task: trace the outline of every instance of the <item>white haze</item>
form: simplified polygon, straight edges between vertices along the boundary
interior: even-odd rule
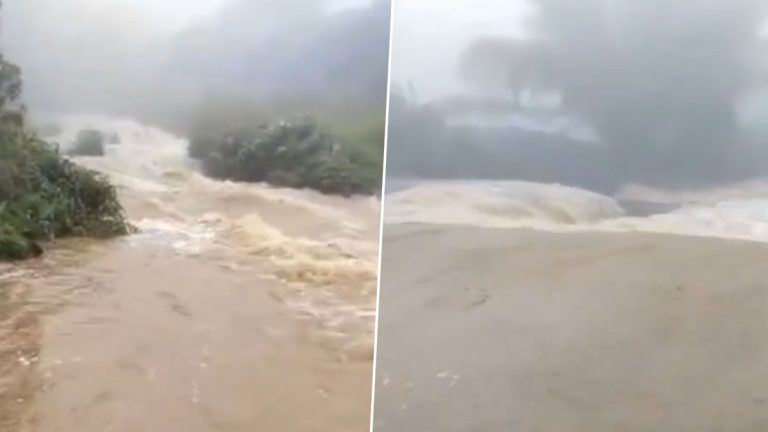
[[[210,95],[261,98],[305,97],[314,98],[384,95],[388,36],[388,5],[380,0],[100,0],[3,0],[0,42],[7,57],[22,67],[25,81],[25,101],[32,109],[110,112],[129,114],[139,111],[168,111],[191,105]]]
[[[474,39],[487,36],[519,36],[523,31],[523,23],[531,9],[521,0],[402,0],[393,2],[393,51],[392,66],[393,82],[401,87],[411,87],[418,99],[429,100],[461,92],[466,84],[461,81],[456,71],[462,49]]]

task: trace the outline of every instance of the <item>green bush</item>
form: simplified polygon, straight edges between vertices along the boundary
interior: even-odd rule
[[[41,254],[41,248],[34,242],[28,239],[21,234],[13,227],[6,224],[0,225],[0,260],[19,260],[28,258]]]
[[[0,260],[23,259],[38,255],[43,252],[38,242],[64,236],[85,236],[108,237],[126,234],[132,229],[127,222],[113,186],[101,175],[76,165],[59,154],[58,147],[41,140],[25,126],[25,108],[18,102],[22,87],[21,73],[18,67],[6,61],[0,52]],[[85,131],[78,137],[80,141],[94,143],[98,137],[93,132]]]
[[[70,155],[79,156],[102,156],[105,154],[104,149],[105,138],[104,134],[100,131],[92,129],[80,130],[74,144],[69,153]]]
[[[331,194],[337,194],[345,196],[350,196],[357,193],[373,193],[361,167],[355,165],[348,159],[344,157],[333,157],[331,158],[325,158],[316,162],[306,173],[305,182],[315,189],[321,192]]]
[[[280,186],[296,188],[311,188],[327,194],[337,194],[347,196],[355,194],[371,194],[377,190],[380,179],[380,166],[372,168],[366,165],[376,164],[359,152],[348,151],[320,127],[312,118],[302,118],[289,121],[281,121],[270,124],[259,124],[246,127],[211,130],[190,139],[189,156],[201,160],[205,174],[218,178],[250,182],[266,182]]]
[[[356,170],[356,178],[373,192],[380,194],[383,169],[385,131],[384,114],[375,112],[366,120],[355,122],[345,127],[336,127],[335,130],[341,144],[341,151]]]
[[[66,236],[111,237],[128,233],[130,229],[114,188],[102,175],[78,166],[62,157],[55,147],[35,137],[16,124],[0,123],[0,259],[19,259],[37,255],[41,252],[38,242]]]

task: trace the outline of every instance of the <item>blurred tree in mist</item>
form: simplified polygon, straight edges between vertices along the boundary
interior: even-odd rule
[[[1,52],[0,54],[0,119],[3,123],[10,122],[21,124],[23,121],[23,106],[19,105],[19,100],[22,84],[20,69],[18,66],[5,60]]]
[[[426,107],[416,106],[410,103],[400,88],[395,88],[390,96],[389,109],[387,158],[388,162],[388,175],[393,176],[399,175],[404,176],[414,175],[426,177],[430,177],[447,169],[445,165],[446,160],[440,160],[448,154],[446,147],[447,138],[444,120],[440,114]]]
[[[10,62],[5,59],[2,52],[0,52],[0,121],[5,122],[11,121],[19,123],[23,120],[22,114],[23,108],[18,102],[22,88],[21,70],[18,66]],[[3,4],[0,0],[0,10],[2,10]]]
[[[479,87],[505,88],[509,90],[514,103],[520,106],[522,102],[523,92],[537,86],[538,75],[537,71],[538,61],[542,54],[539,51],[542,45],[525,40],[521,41],[496,37],[487,37],[474,40],[466,49],[461,59],[460,72],[461,77]]]
[[[548,91],[560,94],[562,110],[589,123],[614,155],[612,159],[627,180],[684,183],[716,180],[748,169],[749,156],[738,124],[737,107],[742,97],[759,85],[760,27],[763,23],[765,5],[760,0],[531,0],[535,7],[535,13],[526,39],[503,41],[492,39],[477,40],[464,52],[461,71],[469,80],[488,80],[489,73],[500,78],[518,94],[523,91]]]
[[[5,60],[1,53],[0,56],[0,110],[6,110],[9,106],[11,104],[17,101],[20,95],[22,83],[21,82],[20,68],[17,66]]]

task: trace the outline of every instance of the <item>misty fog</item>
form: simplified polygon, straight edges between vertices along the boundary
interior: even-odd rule
[[[432,30],[435,52],[450,52],[424,74],[401,63],[415,57],[423,46],[409,47],[402,36],[394,38],[393,69],[397,71],[390,126],[389,167],[391,176],[470,178],[508,178],[569,183],[609,191],[631,182],[672,187],[695,186],[762,176],[768,172],[768,135],[766,131],[766,73],[765,6],[757,0],[686,0],[677,2],[628,0],[533,0],[526,2],[490,2],[504,6],[495,17],[486,16],[487,29],[475,15],[483,13],[468,4],[457,5],[447,19],[462,20],[462,9],[468,13],[463,25],[435,27],[436,17],[424,18],[423,9],[431,7],[439,18],[439,2],[425,2],[418,7],[397,3],[395,17],[411,15],[406,31],[415,34],[420,22],[424,33]],[[439,76],[440,89],[428,83],[430,74]],[[506,28],[497,25],[502,19],[509,23]]]
[[[114,1],[102,4],[81,0],[7,0],[3,7],[1,41],[5,53],[22,67],[25,81],[24,101],[34,110],[114,113],[149,117],[170,115],[211,98],[232,98],[261,102],[290,99],[323,104],[358,104],[383,106],[386,90],[389,17],[389,3],[381,0],[329,1],[307,0],[199,0],[188,2]]]

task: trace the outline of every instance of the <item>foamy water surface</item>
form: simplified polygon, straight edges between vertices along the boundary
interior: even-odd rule
[[[467,225],[506,228],[528,228],[551,231],[649,232],[737,239],[768,242],[768,181],[755,181],[698,190],[660,190],[634,185],[627,186],[615,196],[608,196],[585,190],[556,184],[547,184],[518,181],[429,181],[417,183],[413,187],[388,195],[385,216],[385,223],[423,223]],[[629,214],[624,205],[628,201],[658,205],[663,204],[673,210],[640,217]]]
[[[376,269],[380,204],[372,197],[340,198],[308,191],[215,180],[202,175],[195,162],[187,158],[187,140],[131,120],[95,116],[75,116],[52,119],[65,130],[53,139],[65,152],[83,127],[119,134],[120,142],[107,145],[105,157],[75,157],[75,162],[107,175],[115,187],[137,234],[108,241],[77,239],[56,241],[42,259],[0,267],[0,430],[44,432],[62,430],[103,431],[166,430],[204,431],[279,430],[316,431],[349,431],[367,428],[376,294]]]

